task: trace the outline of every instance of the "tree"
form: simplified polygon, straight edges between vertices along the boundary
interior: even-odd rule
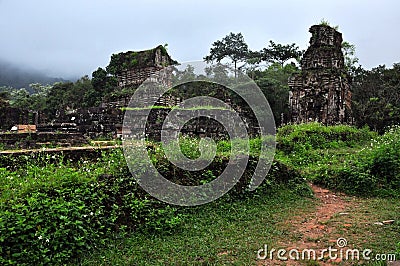
[[[34,92],[29,97],[29,107],[27,107],[31,110],[37,110],[35,111],[44,110],[46,107],[46,99],[48,94],[52,87],[51,85],[43,85],[39,83],[34,83],[29,85],[33,90]]]
[[[46,114],[50,117],[48,118],[53,118],[56,112],[61,109],[66,109],[69,105],[67,93],[70,90],[72,90],[74,84],[71,82],[58,82],[54,84],[53,85],[47,96],[46,101],[46,109],[45,107]]]
[[[91,82],[93,89],[94,90],[87,93],[86,94],[87,99],[85,102],[90,106],[98,105],[104,97],[113,92],[115,87],[116,87],[118,82],[116,77],[112,75],[108,75],[110,74],[104,69],[99,67],[97,70],[92,73],[92,78]]]
[[[10,92],[10,88],[5,86],[1,86],[0,89],[0,108],[6,107],[9,106]]]
[[[0,92],[0,108],[5,107],[7,107],[9,105],[8,102],[8,96],[7,92]]]
[[[191,64],[187,65],[185,69],[180,71],[178,70],[175,71],[177,72],[173,76],[175,82],[181,82],[192,81],[196,78],[195,69]]]
[[[342,52],[343,50],[345,69],[352,75],[354,75],[359,61],[358,57],[356,57],[355,52],[355,45],[348,43],[350,42],[345,41],[343,42],[342,43]]]
[[[30,104],[29,99],[30,94],[29,93],[25,88],[20,88],[22,89],[13,89],[10,93],[10,105],[13,107],[15,107],[23,109],[29,109]]]
[[[230,59],[234,64],[235,74],[235,78],[237,73],[237,63],[242,62],[247,58],[249,50],[248,49],[248,45],[245,43],[243,35],[240,33],[235,34],[231,32],[221,40],[216,41],[212,44],[212,48],[210,50],[210,54],[203,59],[208,62],[212,62],[214,61],[219,62],[226,58]]]
[[[256,83],[260,88],[267,99],[269,103],[274,116],[275,122],[278,127],[282,121],[281,116],[288,116],[288,103],[289,93],[290,89],[287,81],[290,76],[299,71],[299,69],[293,64],[287,64],[283,66],[279,63],[274,63],[262,71],[256,70],[254,74],[254,79]]]
[[[278,63],[283,67],[286,62],[291,59],[294,59],[299,60],[299,58],[303,55],[304,51],[300,50],[298,46],[297,47],[295,43],[285,45],[279,44],[277,44],[271,40],[269,42],[269,46],[265,48],[264,48],[259,52],[261,61],[265,61],[271,63]]]
[[[106,90],[107,76],[107,71],[100,67],[92,73],[92,78],[91,82],[94,89],[99,92],[102,92]]]
[[[370,70],[365,70],[360,67],[356,69],[352,85],[353,96],[352,98],[353,110],[355,121],[358,126],[362,126],[367,125],[376,131],[383,132],[386,127],[397,124],[400,119],[400,64],[394,64],[392,68],[387,68],[384,66],[379,66]]]
[[[90,79],[87,75],[85,75],[75,82],[70,90],[66,91],[66,96],[68,100],[68,106],[73,109],[85,107],[90,107],[94,105],[96,103],[93,101],[97,99],[93,99],[86,97],[85,96],[85,95],[90,94],[94,91],[91,80]],[[85,102],[88,101],[89,99],[89,102]]]

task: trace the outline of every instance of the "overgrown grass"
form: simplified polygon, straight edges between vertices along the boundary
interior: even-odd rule
[[[271,246],[279,240],[285,238],[289,232],[283,231],[275,225],[280,221],[289,219],[296,213],[306,211],[313,206],[310,200],[300,196],[287,188],[281,187],[275,189],[240,200],[233,201],[227,204],[224,199],[202,206],[188,208],[181,227],[171,235],[158,233],[150,234],[136,234],[130,237],[114,241],[105,249],[93,253],[82,261],[82,265],[223,265],[227,264],[240,265],[253,265],[257,258],[257,251],[267,244]]]
[[[352,226],[347,228],[342,226],[339,231],[343,236],[347,236],[349,241],[350,241],[360,248],[364,249],[368,248],[373,250],[375,254],[380,253],[395,253],[396,249],[396,243],[400,237],[400,206],[397,198],[370,198],[368,199],[359,199],[356,206],[352,209],[350,211],[349,217],[346,217]],[[377,225],[374,223],[385,221],[388,220],[394,220],[394,223],[389,225]],[[332,221],[339,220],[343,220],[343,217],[338,216]]]
[[[367,127],[360,129],[350,126],[345,125],[329,126],[324,126],[318,123],[309,123],[305,124],[284,126],[278,129],[277,140],[279,150],[287,154],[295,152],[309,151],[315,149],[319,150],[323,149],[352,148],[361,146],[377,136],[377,133],[370,131]]]
[[[362,196],[400,196],[400,128],[396,127],[389,129],[382,137],[366,128],[360,129],[344,125],[327,127],[314,123],[310,124],[286,126],[278,130],[278,147],[277,158],[301,172],[303,176],[311,181],[339,191]]]
[[[312,203],[287,188],[279,188],[273,193],[261,193],[236,201],[226,203],[222,199],[209,205],[195,208],[183,220],[183,225],[173,235],[157,234],[139,234],[120,240],[116,240],[106,249],[93,253],[82,261],[83,265],[97,264],[102,265],[169,265],[173,264],[194,265],[218,265],[222,264],[251,265],[256,263],[255,251],[267,244],[271,246],[277,246],[293,237],[291,232],[278,225],[277,221],[290,220],[291,216],[312,211]],[[359,168],[355,174],[339,185],[331,181],[340,179],[331,173],[343,173],[348,166],[358,162],[370,162],[369,167],[377,163],[390,162],[396,164],[399,158],[396,152],[396,134],[394,129],[381,137],[366,128],[362,129],[346,126],[327,127],[315,123],[311,124],[286,126],[278,131],[278,142],[277,161],[282,163],[296,175],[332,188],[350,193],[366,196],[377,195],[396,195],[389,193],[381,193],[384,187],[364,178],[364,168]],[[351,228],[343,227],[343,216],[337,216],[327,222],[327,226],[335,227],[335,231],[347,238],[352,247],[372,249],[376,253],[388,253],[399,252],[400,247],[395,247],[399,237],[398,229],[399,207],[397,198],[386,197],[360,199],[357,206],[348,217]],[[222,141],[218,143],[218,153],[223,154],[230,151],[230,143]],[[372,224],[386,219],[396,219],[395,225],[380,227]],[[253,155],[259,155],[260,140],[255,139],[250,144]],[[390,173],[381,173],[382,176],[393,177],[397,170],[389,167]],[[191,149],[187,151],[188,157],[197,158],[192,152],[199,152]],[[362,190],[358,180],[369,184]],[[322,239],[329,247],[331,239]],[[384,261],[373,265],[385,265]],[[386,156],[385,160],[379,159]]]

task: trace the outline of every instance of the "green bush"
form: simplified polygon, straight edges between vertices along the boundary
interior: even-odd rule
[[[356,154],[350,155],[347,161],[342,165],[332,168],[327,168],[323,171],[319,171],[315,176],[315,182],[320,183],[328,187],[348,192],[349,193],[370,196],[400,196],[400,127],[392,127],[385,134],[374,139],[364,148]]]
[[[338,148],[359,146],[369,141],[377,135],[376,133],[371,131],[367,128],[358,129],[354,127],[345,125],[327,126],[317,123],[306,123],[308,124],[292,125],[287,125],[278,129],[277,134],[277,148],[287,154],[304,150],[308,151],[316,149]]]
[[[102,237],[102,228],[101,214],[99,209],[92,211],[82,198],[75,198],[66,199],[62,197],[50,197],[47,193],[37,192],[28,196],[23,200],[13,200],[8,202],[7,206],[1,206],[1,218],[0,222],[1,242],[1,253],[0,262],[2,265],[11,264],[27,264],[31,265],[52,264],[59,264],[75,257],[91,247]],[[82,191],[77,195],[83,195]],[[83,188],[75,188],[79,190]]]
[[[400,127],[392,127],[381,137],[375,141],[371,143],[371,147],[369,156],[368,167],[372,175],[379,179],[379,182],[381,186],[389,188],[400,188]]]
[[[105,243],[116,233],[135,230],[145,230],[169,232],[181,222],[181,215],[177,213],[177,209],[150,197],[141,189],[129,172],[121,150],[116,150],[101,157],[98,162],[83,162],[73,166],[61,161],[56,165],[46,162],[49,158],[32,158],[31,162],[14,171],[3,168],[0,174],[1,185],[0,212],[0,264],[4,265],[11,264],[23,265],[62,264],[78,257],[89,250]]]

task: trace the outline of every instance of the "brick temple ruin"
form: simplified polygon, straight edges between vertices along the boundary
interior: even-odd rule
[[[138,86],[144,82],[145,80],[149,78],[153,81],[158,82],[171,80],[167,77],[159,77],[159,71],[165,67],[176,64],[178,63],[171,58],[167,52],[165,46],[160,45],[155,48],[149,50],[139,51],[130,51],[113,55],[110,64],[115,66],[115,74],[117,78],[119,87]],[[170,85],[170,83],[165,85]]]
[[[310,42],[310,46],[305,53],[301,61],[301,73],[292,76],[289,80],[288,84],[290,88],[289,101],[289,122],[294,123],[319,122],[327,125],[331,125],[344,123],[348,124],[352,123],[350,79],[344,65],[344,57],[341,49],[342,45],[342,34],[330,26],[322,25],[313,25],[309,31],[312,35]]]
[[[130,51],[113,54],[109,64],[107,67],[108,72],[113,74],[117,81],[117,86],[114,90],[122,90],[125,88],[131,88],[136,89],[145,81],[158,83],[168,87],[172,84],[172,69],[165,69],[165,67],[176,65],[178,62],[172,59],[164,46],[160,45],[152,49],[140,51]],[[164,106],[173,106],[179,103],[181,99],[176,99],[170,96],[163,96],[160,98],[148,97],[148,95],[143,95],[142,99],[143,105],[153,105],[156,101],[155,105]],[[102,107],[125,107],[129,104],[132,94],[126,94],[113,99],[109,99],[101,104]],[[160,71],[164,69],[166,71]]]

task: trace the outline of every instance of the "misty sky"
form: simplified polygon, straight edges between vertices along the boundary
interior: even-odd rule
[[[130,50],[145,50],[168,42],[168,50],[173,59],[182,62],[200,60],[208,53],[212,43],[230,32],[242,32],[250,49],[258,50],[266,46],[269,40],[284,44],[294,42],[306,50],[310,36],[308,30],[311,25],[319,23],[323,19],[327,20],[334,26],[339,24],[339,31],[343,33],[344,40],[356,45],[356,51],[362,66],[368,69],[383,64],[390,66],[396,62],[400,62],[400,36],[399,32],[400,20],[400,1],[394,0],[369,1],[337,0],[331,1],[315,0],[303,1],[299,0],[259,1],[246,0],[242,1],[228,1],[206,0],[195,1],[165,0],[136,1],[130,0],[70,0],[66,1],[48,0],[0,0],[0,59],[44,71],[53,76],[68,78],[89,75],[99,66],[104,67],[109,63],[110,54]]]

